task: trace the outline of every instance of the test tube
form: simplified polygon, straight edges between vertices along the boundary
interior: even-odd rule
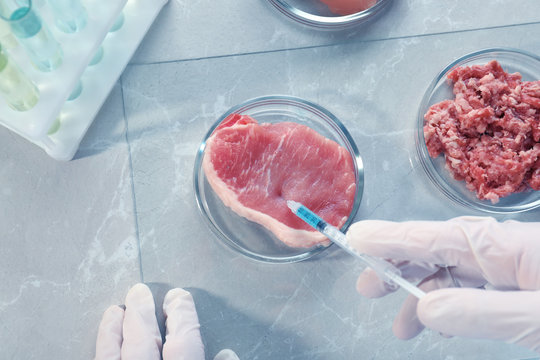
[[[15,110],[20,111],[25,111],[35,106],[39,99],[39,92],[36,86],[27,78],[4,50],[0,43],[0,93],[10,107]]]
[[[32,0],[0,0],[0,17],[4,20],[8,22],[13,33],[20,43],[25,49],[32,63],[41,71],[52,71],[62,64],[63,53],[60,45],[53,36],[46,25],[32,6]]]
[[[74,33],[79,31],[86,26],[88,16],[86,10],[80,1],[81,0],[47,0],[54,13],[56,26],[60,30],[66,33]]]
[[[18,44],[11,31],[10,27],[8,23],[1,19],[0,20],[0,40],[6,49],[15,48]]]

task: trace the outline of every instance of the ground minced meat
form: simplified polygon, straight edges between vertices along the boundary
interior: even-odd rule
[[[479,199],[485,199],[495,203],[502,197],[531,188],[535,190],[540,190],[540,81],[522,81],[519,73],[512,74],[505,72],[497,61],[492,61],[487,64],[455,68],[448,75],[448,79],[453,82],[454,100],[446,100],[431,106],[425,115],[424,134],[427,148],[431,157],[436,158],[442,153],[446,160],[446,166],[456,180],[464,180],[468,189],[475,192]]]

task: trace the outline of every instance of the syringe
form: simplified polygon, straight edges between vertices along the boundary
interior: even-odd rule
[[[349,245],[345,235],[337,228],[329,224],[302,204],[288,199],[287,204],[291,211],[311,226],[329,238],[334,243],[352,255],[361,260],[375,271],[390,287],[395,288],[400,286],[419,299],[426,295],[426,293],[408,281],[401,277],[401,271],[390,263],[382,259],[367,254],[361,253],[357,251]]]

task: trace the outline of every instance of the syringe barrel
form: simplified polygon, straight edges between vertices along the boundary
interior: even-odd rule
[[[392,264],[382,259],[365,254],[361,254],[362,257],[367,265],[375,271],[383,281],[385,281],[393,290],[400,286],[395,283],[394,279],[401,276],[401,271]]]

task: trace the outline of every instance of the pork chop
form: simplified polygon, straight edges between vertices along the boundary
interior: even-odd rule
[[[346,149],[330,139],[326,138],[307,126],[291,122],[271,123],[259,123],[248,115],[230,114],[215,130],[207,141],[203,162],[203,169],[209,184],[226,206],[236,213],[267,228],[281,241],[292,247],[311,247],[318,244],[328,245],[329,241],[321,234],[311,228],[289,210],[286,201],[291,200],[303,203],[329,223],[339,228],[345,223],[352,209],[355,196],[355,173],[352,158]]]

